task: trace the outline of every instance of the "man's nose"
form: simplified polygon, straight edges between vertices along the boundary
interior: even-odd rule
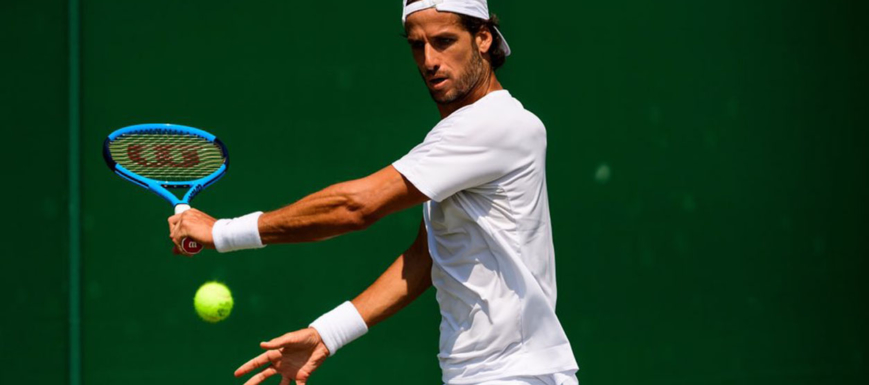
[[[436,50],[429,44],[426,44],[424,53],[425,61],[424,63],[426,71],[434,74],[439,69],[440,65],[440,53]]]

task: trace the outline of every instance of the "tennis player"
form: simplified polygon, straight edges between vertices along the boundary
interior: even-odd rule
[[[445,384],[526,385],[577,385],[575,373],[578,369],[568,340],[555,314],[556,293],[555,264],[545,174],[546,131],[542,122],[501,86],[494,72],[511,52],[484,0],[405,0],[402,19],[415,62],[442,118],[419,145],[391,165],[365,178],[333,185],[278,210],[252,213],[238,218],[216,220],[195,208],[169,218],[170,236],[177,246],[185,236],[223,252],[263,247],[268,244],[318,241],[367,227],[388,214],[422,204],[423,218],[416,240],[372,285],[354,299],[317,318],[308,328],[295,331],[261,344],[265,352],[241,366],[235,373],[238,377],[262,368],[245,384],[259,384],[274,374],[282,376],[282,385],[306,383],[314,371],[331,355],[410,303],[429,287],[435,285],[442,318],[439,359]]]

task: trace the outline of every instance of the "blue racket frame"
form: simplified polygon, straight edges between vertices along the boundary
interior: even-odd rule
[[[174,124],[154,124],[141,124],[125,127],[112,132],[104,142],[103,151],[104,160],[110,169],[123,178],[155,193],[173,205],[185,204],[189,205],[190,201],[200,192],[224,176],[229,166],[229,155],[225,145],[214,135],[196,128]],[[224,154],[224,163],[214,172],[206,177],[189,181],[160,181],[144,177],[136,174],[114,161],[109,150],[110,143],[123,135],[136,133],[163,134],[185,134],[199,136],[218,146]],[[186,194],[180,199],[170,192],[169,188],[181,189],[189,188]]]

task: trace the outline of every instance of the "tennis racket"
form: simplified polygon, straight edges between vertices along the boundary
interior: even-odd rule
[[[204,189],[220,179],[226,172],[229,162],[228,152],[224,144],[212,134],[196,128],[172,124],[140,124],[122,128],[111,133],[104,142],[103,155],[109,168],[124,179],[155,193],[173,205],[176,215],[190,209],[190,201]],[[191,255],[198,253],[204,246],[194,241],[184,238],[181,243],[181,248],[184,253]],[[169,190],[186,191],[180,199]]]

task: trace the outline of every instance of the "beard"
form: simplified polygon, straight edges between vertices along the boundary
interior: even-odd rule
[[[440,94],[433,90],[429,89],[430,95],[435,102],[442,105],[449,104],[464,98],[484,79],[486,74],[484,62],[481,54],[475,49],[469,64],[466,66],[466,70],[456,79],[453,87]]]

